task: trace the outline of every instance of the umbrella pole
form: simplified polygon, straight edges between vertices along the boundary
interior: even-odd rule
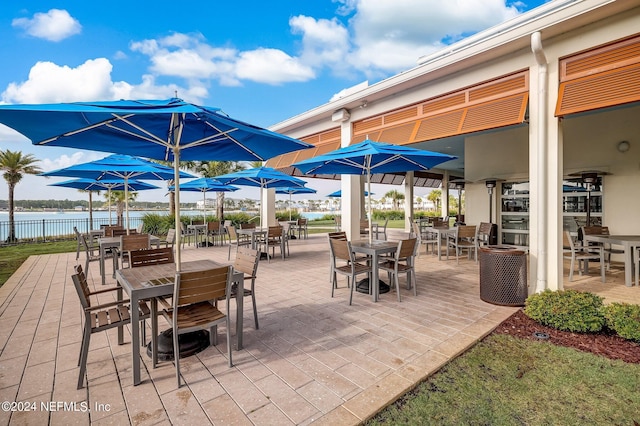
[[[112,224],[111,205],[111,188],[109,185],[108,190],[108,201],[109,219],[109,224],[107,225],[111,226]]]
[[[174,196],[175,200],[174,213],[174,224],[176,231],[176,248],[175,252],[176,272],[179,274],[181,265],[181,225],[180,216],[179,177],[180,173],[179,166],[179,150],[176,148],[174,152]]]
[[[292,195],[290,192],[289,196],[290,194],[289,212],[290,213],[289,216],[289,221],[293,220],[292,219],[292,213],[291,209],[292,199]]]
[[[126,225],[127,235],[129,235],[129,219],[128,192],[128,176],[125,176],[124,180],[125,186],[125,198],[126,218]]]
[[[367,156],[366,163],[367,161],[367,184],[368,214],[369,238],[369,242],[371,245],[373,240],[372,233],[372,221],[371,198],[371,184],[370,180],[371,174],[371,169],[370,164],[371,160],[371,156]]]

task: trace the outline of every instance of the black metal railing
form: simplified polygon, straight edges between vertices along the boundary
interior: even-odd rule
[[[92,227],[88,218],[76,218],[74,219],[48,219],[18,220],[14,221],[16,242],[19,243],[31,243],[69,239],[76,238],[73,227],[76,227],[80,233],[85,233],[92,229],[99,229],[101,225],[105,225],[109,223],[109,218],[99,219],[94,218]],[[8,239],[10,234],[10,221],[0,221],[0,244],[9,243]],[[130,218],[129,225],[132,229],[136,227],[142,222],[142,217]]]

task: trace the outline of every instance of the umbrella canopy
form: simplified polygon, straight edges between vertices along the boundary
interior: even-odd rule
[[[124,179],[109,179],[99,180],[84,178],[70,180],[49,184],[49,186],[56,186],[72,188],[89,191],[93,191],[108,190],[108,198],[109,222],[111,224],[111,197],[110,195],[112,190],[119,191],[127,190],[128,191],[135,191],[151,189],[160,189],[159,187],[133,179],[125,181]]]
[[[100,181],[118,179],[122,180],[125,193],[126,221],[126,228],[129,229],[128,193],[129,189],[128,180],[133,179],[166,180],[174,179],[176,173],[172,168],[136,157],[128,155],[113,154],[107,157],[91,162],[78,164],[65,168],[51,171],[39,174],[42,176],[61,176],[85,178]],[[186,178],[195,176],[185,172],[180,171],[180,177]]]
[[[291,204],[291,198],[293,194],[307,194],[314,193],[318,192],[314,189],[306,187],[285,187],[283,188],[277,188],[275,192],[278,194],[288,194],[290,199],[290,206]],[[289,220],[291,221],[292,217],[291,212],[291,208],[289,205]]]
[[[353,174],[366,175],[369,195],[368,211],[369,217],[369,240],[372,241],[371,207],[370,195],[371,191],[370,184],[371,174],[421,170],[428,170],[433,167],[444,162],[455,159],[456,157],[434,152],[420,150],[404,146],[375,142],[368,139],[360,143],[332,151],[320,156],[315,157],[292,164],[306,174]]]
[[[215,178],[223,183],[244,186],[250,186],[263,188],[305,187],[306,183],[305,181],[286,174],[275,169],[267,167],[258,167],[260,168],[247,169],[218,176]]]
[[[268,188],[286,188],[297,187],[301,188],[305,186],[306,182],[302,180],[286,174],[272,168],[266,167],[258,167],[260,168],[247,169],[215,177],[222,182],[229,184],[244,186],[260,187],[261,189]]]
[[[342,196],[341,191],[342,190],[338,190],[326,196],[328,197],[332,197],[339,198]],[[369,194],[369,192],[368,191],[364,191],[364,196],[368,196]],[[373,193],[371,193],[371,195],[376,195]]]
[[[102,102],[89,102],[37,105],[0,105],[0,122],[20,132],[38,145],[62,146],[142,156],[174,162],[176,197],[175,227],[180,230],[179,193],[179,160],[264,161],[274,156],[314,146],[295,139],[233,119],[225,115],[217,108],[203,107],[187,103],[180,99],[174,98],[166,100],[126,100]],[[176,271],[180,272],[180,233],[176,233]]]
[[[206,193],[211,191],[218,192],[230,192],[238,190],[239,188],[230,185],[226,185],[213,178],[202,177],[185,183],[180,186],[180,190],[183,191],[202,192],[203,196],[203,217],[206,223]],[[170,192],[175,190],[175,186],[170,186],[169,188]]]

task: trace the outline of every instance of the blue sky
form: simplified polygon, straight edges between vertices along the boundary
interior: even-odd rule
[[[0,8],[0,44],[4,59],[0,71],[0,103],[48,103],[116,99],[167,99],[175,94],[189,102],[220,108],[232,117],[266,127],[328,102],[341,90],[366,81],[371,84],[415,66],[417,58],[437,51],[448,44],[509,19],[542,4],[544,0],[505,1],[501,0],[301,0],[172,2],[161,0],[150,2],[112,0],[108,2],[24,0],[5,4]],[[27,139],[0,124],[0,148],[34,154],[43,170],[50,170],[104,157],[106,153],[34,146]],[[15,199],[85,199],[78,191],[46,186],[59,179],[27,176],[17,186]],[[318,190],[317,199],[339,188],[339,182],[309,180],[309,186]],[[164,201],[164,190],[139,192],[138,199],[144,201]],[[234,198],[260,198],[256,189],[244,189],[233,194]],[[7,199],[7,186],[1,183],[0,199]],[[184,194],[183,201],[197,201],[197,194]],[[388,188],[374,188],[374,193],[383,194]]]

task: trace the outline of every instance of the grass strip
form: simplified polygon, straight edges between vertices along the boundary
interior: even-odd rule
[[[29,256],[70,252],[76,250],[77,243],[75,239],[72,241],[65,241],[46,243],[23,244],[11,246],[0,247],[0,285],[1,287]],[[84,252],[80,254],[84,257]]]
[[[369,421],[366,425],[464,425],[543,425],[632,424],[640,421],[640,393],[637,388],[640,381],[640,365],[616,361],[544,342],[529,341],[503,335],[493,335],[480,342],[470,350],[448,364],[444,368]]]

